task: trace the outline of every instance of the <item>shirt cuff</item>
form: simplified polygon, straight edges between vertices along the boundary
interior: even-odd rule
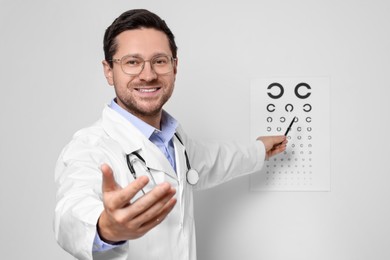
[[[102,240],[101,239],[98,233],[97,231],[95,237],[94,241],[93,246],[92,252],[100,252],[109,250],[120,246],[126,243],[126,241],[119,242],[114,244],[109,244],[105,242]]]

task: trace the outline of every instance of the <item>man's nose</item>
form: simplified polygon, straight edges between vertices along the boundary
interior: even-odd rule
[[[138,76],[139,76],[140,79],[146,81],[151,81],[157,78],[157,75],[152,66],[151,62],[149,61],[145,61],[143,68]]]

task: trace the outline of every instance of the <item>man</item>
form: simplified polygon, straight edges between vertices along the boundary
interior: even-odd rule
[[[162,108],[173,92],[178,63],[176,46],[173,35],[165,22],[156,15],[146,10],[130,10],[118,17],[106,31],[104,38],[105,61],[103,61],[104,73],[108,83],[115,88],[116,97],[103,111],[102,118],[91,127],[78,131],[61,153],[56,167],[57,199],[54,227],[58,243],[67,251],[79,259],[165,259],[173,260],[196,259],[195,233],[193,215],[193,189],[201,189],[211,187],[236,177],[257,171],[262,167],[264,159],[284,151],[287,143],[285,136],[261,137],[249,146],[244,146],[233,143],[204,143],[190,139],[183,131],[176,120],[166,112]]]

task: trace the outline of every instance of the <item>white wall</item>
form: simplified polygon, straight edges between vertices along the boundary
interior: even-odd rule
[[[331,80],[331,192],[249,192],[249,178],[238,179],[214,189],[196,194],[196,210],[199,260],[225,259],[304,260],[390,259],[390,189],[389,142],[390,120],[389,84],[390,64],[390,2],[377,0],[363,1],[295,1],[287,0],[265,1],[178,1],[98,1],[0,0],[0,73],[1,78],[0,143],[0,251],[3,259],[72,259],[55,242],[52,227],[55,191],[53,179],[54,164],[60,151],[77,129],[89,125],[99,117],[103,105],[113,97],[113,92],[105,83],[100,62],[103,58],[102,39],[105,28],[121,13],[127,9],[143,7],[154,11],[164,18],[175,34],[179,48],[179,71],[175,94],[166,108],[179,119],[189,134],[197,138],[249,141],[249,85],[252,78],[263,76],[329,76]]]

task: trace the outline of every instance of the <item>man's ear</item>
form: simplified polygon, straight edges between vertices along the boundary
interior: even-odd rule
[[[176,56],[176,59],[174,61],[174,73],[176,76],[177,72],[178,63],[178,59]]]
[[[105,76],[109,85],[112,86],[114,85],[113,74],[113,68],[111,68],[110,64],[105,60],[103,60],[102,63]]]

